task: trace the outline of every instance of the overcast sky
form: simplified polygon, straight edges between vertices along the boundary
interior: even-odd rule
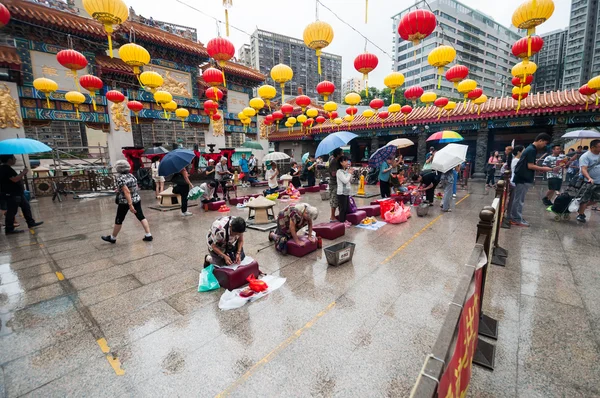
[[[233,0],[233,7],[230,11],[230,23],[250,34],[257,28],[302,39],[303,31],[306,25],[315,20],[315,2],[311,0]],[[369,24],[364,23],[365,0],[320,0],[346,21],[392,56],[392,16],[414,4],[414,0],[369,0]],[[133,7],[138,15],[196,28],[201,42],[205,43],[217,34],[217,28],[214,20],[173,0],[166,2],[142,0],[127,0],[127,4]],[[332,25],[335,35],[333,42],[325,51],[343,56],[343,80],[360,75],[353,67],[353,59],[364,50],[364,39],[340,21],[326,9],[319,7],[319,19],[327,22]],[[479,10],[492,17],[502,25],[510,26],[513,11],[524,0],[462,0],[463,4]],[[567,27],[569,22],[570,0],[555,0],[555,12],[551,19],[538,28],[537,33],[543,33]],[[369,44],[368,51],[376,54],[379,59],[379,66],[370,76],[370,86],[383,87],[383,79],[391,70],[392,60],[385,54]],[[224,14],[221,0],[181,0],[210,15],[224,20]],[[237,51],[242,44],[249,43],[249,36],[232,28],[230,38],[234,43]],[[220,27],[224,36],[224,26]]]

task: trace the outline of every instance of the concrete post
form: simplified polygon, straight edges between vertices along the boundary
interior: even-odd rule
[[[553,142],[557,141],[565,134],[568,127],[566,124],[556,124],[552,126],[552,136]]]
[[[377,136],[373,136],[372,138],[371,136],[371,149],[370,151],[371,155],[376,151],[379,149],[379,140]]]
[[[485,178],[485,170],[488,152],[489,129],[485,128],[481,128],[477,133],[476,148],[475,171],[472,178]]]
[[[21,111],[21,106],[19,100],[17,85],[11,82],[0,82],[0,90],[4,91],[4,84],[8,89],[10,96],[14,102],[9,105],[10,98],[2,99],[2,106],[6,107],[8,110],[6,114],[7,119],[11,116],[12,110],[16,110],[16,116],[17,126],[14,126],[11,121],[5,120],[0,120],[0,124],[6,124],[6,127],[0,129],[0,140],[15,138],[26,138],[23,126]],[[29,162],[29,158],[26,154],[24,157],[20,155],[16,155],[16,164],[14,168],[18,171],[22,170],[25,166],[31,169]],[[31,180],[33,174],[29,173],[28,178]],[[25,159],[25,163],[23,163],[23,158]]]
[[[419,132],[418,137],[417,158],[417,162],[422,166],[425,162],[425,157],[428,151],[427,145],[428,131],[424,130],[423,130]]]

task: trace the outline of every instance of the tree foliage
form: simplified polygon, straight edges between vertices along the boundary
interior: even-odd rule
[[[392,102],[391,100],[392,98],[391,89],[387,88],[380,90],[375,87],[369,87],[368,96],[366,94],[366,90],[362,90],[360,93],[362,100],[360,105],[368,106],[373,99],[378,98],[383,99],[385,106],[389,106]],[[404,89],[396,89],[394,98],[394,102],[403,105],[409,104],[404,97]]]

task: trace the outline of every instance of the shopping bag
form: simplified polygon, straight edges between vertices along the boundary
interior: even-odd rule
[[[194,187],[189,191],[188,196],[188,200],[195,200],[197,199],[204,194],[204,191],[199,187]]]
[[[198,289],[199,292],[204,292],[214,290],[220,287],[219,283],[213,273],[214,265],[211,264],[200,272],[199,282]]]
[[[578,211],[581,203],[581,199],[580,198],[576,198],[572,200],[568,207],[568,211],[572,213],[574,213]]]

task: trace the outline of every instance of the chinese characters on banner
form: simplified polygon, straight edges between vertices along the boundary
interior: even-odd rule
[[[479,303],[481,290],[482,272],[482,268],[476,270],[474,278],[475,290],[472,296],[467,299],[463,308],[459,322],[459,327],[455,350],[446,370],[441,377],[438,389],[438,397],[447,398],[461,398],[466,397],[470,381],[472,362],[477,344],[478,335],[479,311]]]
[[[240,112],[242,112],[245,107],[248,107],[249,98],[248,94],[241,92],[230,90],[228,90],[227,97],[227,112],[232,113],[236,115]]]

